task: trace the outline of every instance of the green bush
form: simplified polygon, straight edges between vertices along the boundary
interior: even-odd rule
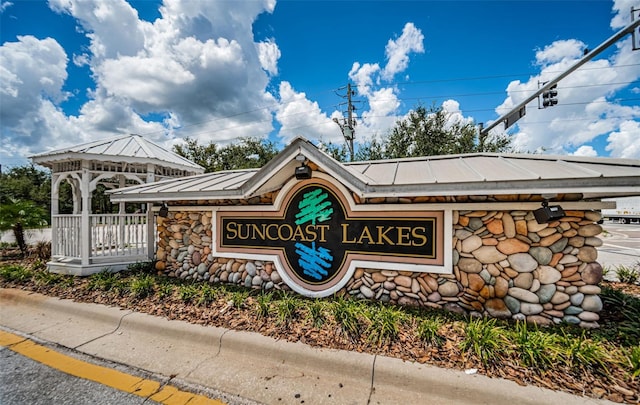
[[[325,311],[327,307],[326,301],[319,299],[314,299],[306,302],[306,307],[309,318],[313,327],[318,328],[322,327],[326,320],[326,316]]]
[[[604,331],[607,334],[612,335],[626,345],[638,345],[640,341],[640,299],[616,289],[604,286],[600,295],[604,304],[606,309],[616,313],[621,319],[613,325],[609,325],[608,329]]]
[[[145,262],[138,262],[131,264],[128,265],[127,268],[128,271],[136,273],[144,273],[155,274],[155,262],[153,261],[147,261]]]
[[[280,324],[288,324],[297,317],[297,309],[300,303],[299,299],[290,293],[285,292],[275,301],[275,307],[277,318],[277,322]]]
[[[615,272],[617,277],[620,282],[628,284],[633,284],[637,283],[640,276],[640,272],[635,268],[621,265],[616,268]]]
[[[259,294],[256,298],[256,313],[259,318],[268,318],[271,312],[271,306],[273,299],[273,295],[270,291],[269,293],[263,293]]]
[[[526,367],[538,367],[544,371],[554,364],[558,355],[558,344],[557,339],[554,334],[539,330],[537,326],[531,325],[524,321],[519,321],[509,335],[509,340],[514,346],[514,350],[519,358],[521,364]]]
[[[213,302],[214,302],[217,296],[217,292],[209,283],[205,283],[200,286],[196,303],[198,305],[208,305]]]
[[[397,337],[401,324],[405,317],[404,313],[392,306],[384,304],[370,305],[368,310],[363,312],[369,324],[365,332],[367,336],[367,340],[378,346],[381,346],[388,343]]]
[[[89,277],[88,289],[93,290],[108,291],[123,292],[127,289],[120,273],[112,272],[108,269],[106,269],[101,272],[93,274]]]
[[[38,241],[35,247],[36,254],[38,258],[42,261],[46,262],[46,261],[50,260],[52,251],[51,248],[51,242],[45,241]]]
[[[465,335],[459,346],[463,352],[469,352],[475,354],[485,366],[496,363],[501,357],[501,355],[507,352],[508,340],[505,334],[504,327],[496,325],[496,319],[485,319],[477,318],[475,319],[470,319],[464,328]]]
[[[178,287],[178,293],[180,300],[181,300],[187,303],[193,302],[193,301],[197,296],[199,292],[197,287],[192,284],[183,284]]]
[[[609,350],[600,342],[596,342],[586,337],[584,329],[579,336],[573,336],[568,334],[563,330],[559,338],[559,344],[560,350],[559,357],[565,365],[577,370],[588,369],[592,371],[606,371],[606,365],[611,359]]]
[[[416,334],[419,339],[427,344],[432,346],[439,347],[445,342],[445,337],[440,333],[440,329],[445,325],[444,319],[438,316],[426,319],[420,320],[417,326]]]
[[[130,283],[129,288],[131,295],[137,298],[144,298],[154,294],[155,287],[155,278],[147,274],[145,274],[133,278]]]
[[[339,297],[333,301],[330,306],[332,314],[337,323],[345,334],[353,338],[360,335],[361,331],[361,327],[360,316],[362,312],[361,307],[358,303],[352,300],[348,300],[342,297]]]
[[[0,267],[0,277],[8,281],[17,282],[23,282],[32,278],[34,274],[32,270],[28,269],[23,266],[15,264],[9,265]]]

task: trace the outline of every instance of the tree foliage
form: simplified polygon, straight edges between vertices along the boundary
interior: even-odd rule
[[[34,228],[43,227],[47,225],[47,218],[49,214],[43,207],[31,201],[12,200],[5,203],[0,204],[0,231],[13,230],[16,241],[23,255],[26,253],[26,243],[24,235],[24,230]]]
[[[42,208],[47,212],[47,221],[50,222],[51,202],[51,173],[48,169],[42,170],[32,164],[10,168],[6,173],[0,173],[0,204],[9,204],[13,201],[30,201]],[[66,182],[60,183],[59,198],[59,213],[72,213],[73,205],[71,186]]]
[[[27,165],[12,168],[6,173],[0,173],[0,204],[7,204],[17,200],[32,201],[38,205],[48,207],[50,206],[51,176],[49,171],[41,170],[32,165]]]
[[[442,108],[418,106],[415,110],[411,111],[406,118],[397,121],[394,127],[380,140],[374,137],[371,141],[360,144],[356,153],[355,160],[375,160],[425,156],[471,153],[480,152],[505,152],[511,150],[511,140],[507,135],[497,136],[480,136],[473,123],[451,120],[449,113]]]
[[[263,166],[269,161],[279,152],[274,143],[268,140],[252,137],[239,138],[239,142],[223,146],[219,146],[212,142],[206,145],[200,145],[196,139],[186,138],[184,145],[173,145],[174,152],[204,167],[206,172],[213,172],[223,170],[229,170],[253,168],[258,168]]]

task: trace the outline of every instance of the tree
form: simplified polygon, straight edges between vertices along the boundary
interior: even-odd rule
[[[318,148],[336,160],[342,162],[346,162],[347,158],[349,152],[346,144],[335,145],[331,142],[327,144],[321,143],[318,146]]]
[[[217,150],[218,148],[215,143],[211,142],[207,145],[199,145],[197,140],[189,138],[185,138],[185,145],[177,144],[173,146],[173,151],[183,157],[203,167],[206,172],[211,172],[216,171]]]
[[[0,174],[0,204],[6,204],[16,200],[32,201],[40,205],[49,207],[50,203],[51,181],[51,176],[49,171],[41,170],[32,165],[25,165],[12,168],[6,173]]]
[[[44,209],[47,213],[46,219],[50,223],[51,201],[51,175],[48,169],[42,170],[32,164],[10,168],[6,173],[0,173],[0,204],[9,204],[15,201],[31,201]],[[67,182],[60,183],[59,202],[59,213],[71,213],[73,209],[73,201],[71,187]]]
[[[212,142],[206,145],[200,145],[197,140],[186,138],[185,145],[173,145],[174,152],[204,167],[206,172],[213,172],[223,170],[229,170],[253,168],[259,168],[263,166],[275,156],[278,152],[274,143],[268,140],[251,137],[240,138],[238,143],[228,145],[220,147]]]
[[[8,203],[4,203],[0,205],[0,231],[13,230],[16,242],[23,256],[26,254],[27,248],[23,230],[34,228],[47,226],[47,217],[49,213],[42,207],[30,201],[25,201],[15,200]]]
[[[449,113],[442,108],[433,107],[429,110],[422,106],[418,106],[415,110],[411,111],[405,119],[398,120],[386,137],[379,141],[375,138],[371,141],[360,146],[356,155],[357,160],[372,160],[468,153],[481,152],[502,152],[509,151],[511,147],[511,139],[504,135],[495,137],[479,136],[476,127],[470,122],[451,122]]]

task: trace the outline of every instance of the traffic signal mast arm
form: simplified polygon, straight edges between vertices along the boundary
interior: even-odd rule
[[[524,115],[525,106],[542,94],[548,91],[553,87],[561,80],[576,70],[584,64],[626,35],[633,32],[638,27],[640,27],[640,17],[621,30],[602,43],[597,47],[585,55],[578,61],[564,72],[559,75],[555,78],[547,82],[533,94],[505,114],[501,116],[491,124],[480,130],[480,135],[486,135],[492,129],[503,122],[506,124],[505,129],[507,128]],[[639,10],[632,10],[632,13]]]

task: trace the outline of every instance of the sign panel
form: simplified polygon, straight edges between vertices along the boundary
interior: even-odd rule
[[[395,263],[443,265],[443,212],[407,211],[352,212],[342,193],[326,180],[314,178],[297,184],[285,196],[283,206],[278,212],[217,212],[217,251],[275,255],[279,257],[289,280],[306,290],[318,292],[329,289],[342,281],[353,259]]]

